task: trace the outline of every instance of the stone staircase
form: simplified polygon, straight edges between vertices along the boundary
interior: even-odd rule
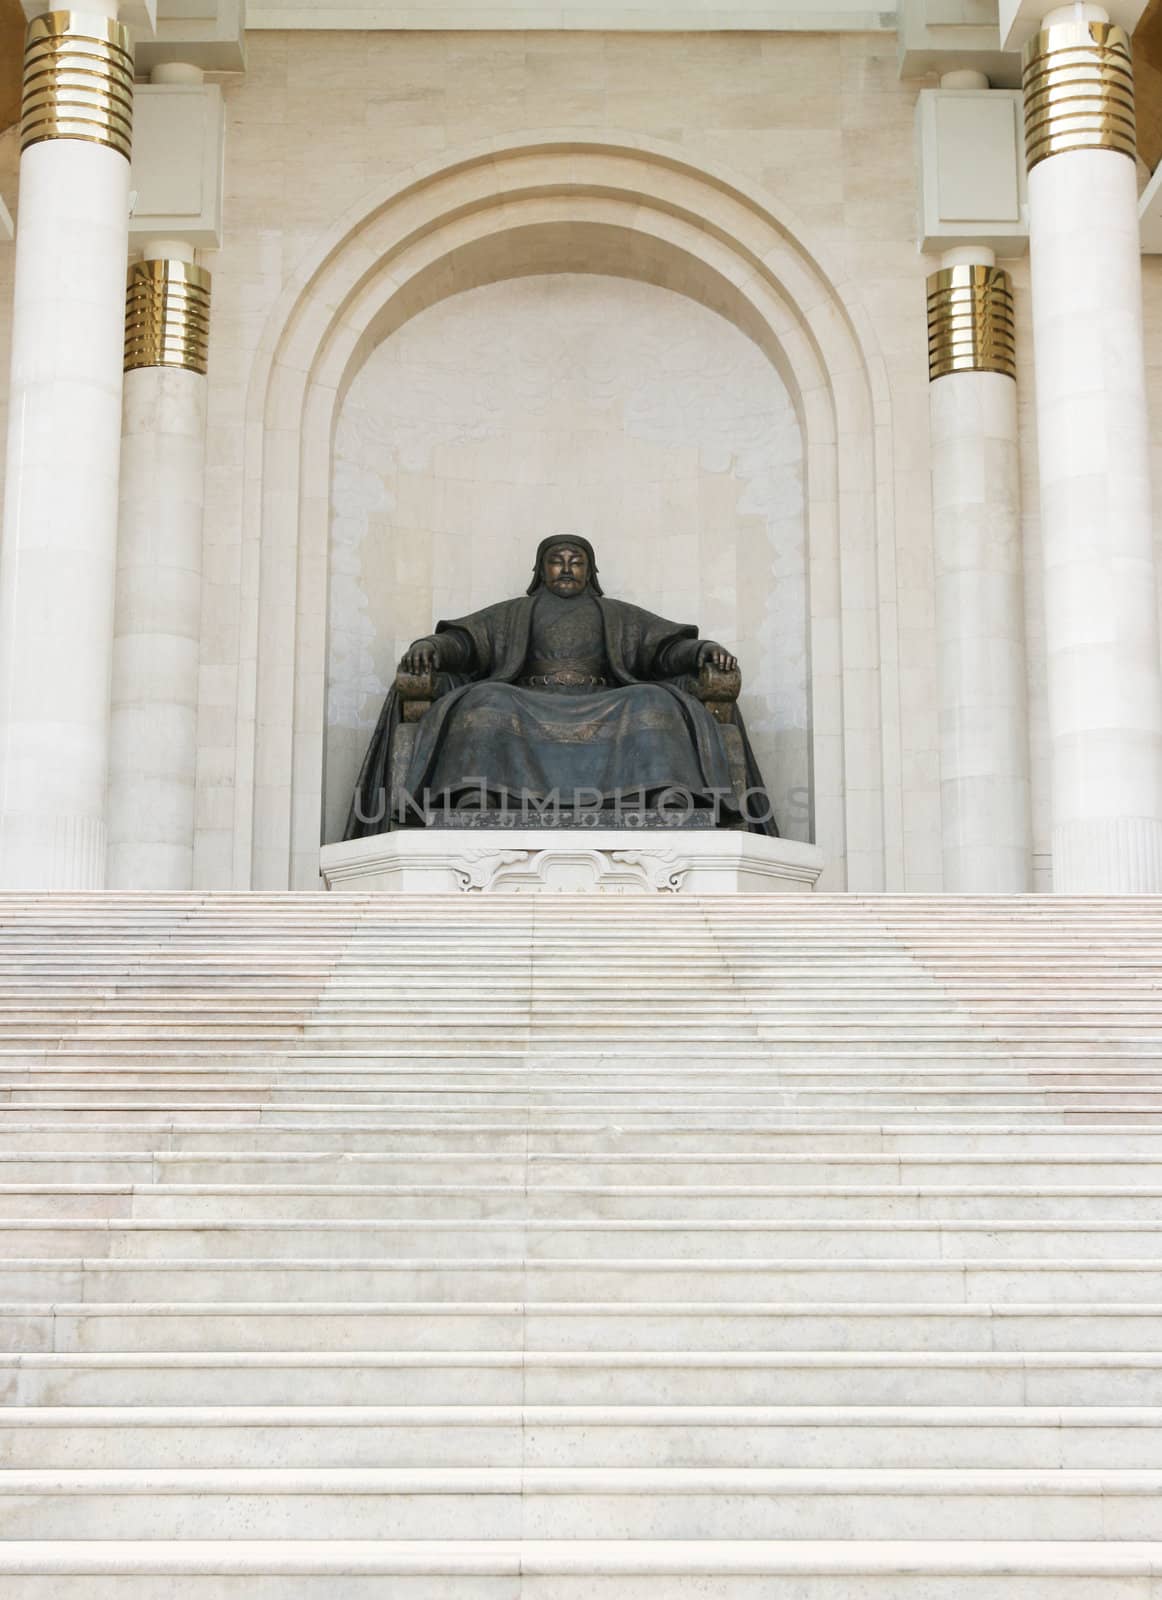
[[[16,1600],[802,1600],[1160,1600],[1162,1581],[1162,901],[823,897],[410,897],[116,894],[0,897],[0,1595]]]

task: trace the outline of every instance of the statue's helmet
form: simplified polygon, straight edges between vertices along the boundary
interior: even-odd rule
[[[531,582],[526,592],[531,595],[543,586],[543,564],[545,556],[555,547],[567,545],[581,550],[586,554],[589,564],[589,590],[596,595],[602,595],[603,591],[597,576],[598,570],[593,545],[583,536],[559,532],[543,539],[537,549]]]

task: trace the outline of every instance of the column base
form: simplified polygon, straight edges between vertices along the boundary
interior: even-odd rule
[[[103,819],[89,816],[29,816],[25,814],[0,815],[0,890],[14,891],[99,890],[105,888],[106,826]]]
[[[1162,821],[1151,818],[1121,818],[1079,821],[1055,827],[1052,836],[1054,894],[1125,894],[1162,892]]]

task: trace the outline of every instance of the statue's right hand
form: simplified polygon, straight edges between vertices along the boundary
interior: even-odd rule
[[[434,670],[437,660],[437,651],[434,642],[429,639],[423,639],[413,643],[404,654],[399,663],[400,669],[413,675],[423,675]]]

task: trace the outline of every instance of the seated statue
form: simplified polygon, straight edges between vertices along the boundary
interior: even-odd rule
[[[551,800],[566,808],[581,794],[581,806],[657,806],[660,797],[682,795],[695,808],[715,809],[717,823],[777,835],[765,790],[734,703],[739,688],[738,661],[719,644],[699,639],[696,627],[672,622],[603,593],[591,544],[579,536],[558,535],[541,541],[527,594],[438,625],[433,635],[416,640],[404,654],[358,778],[344,838],[364,837],[413,819],[422,796],[423,809],[518,808]],[[403,794],[413,805],[407,817],[397,798]]]

